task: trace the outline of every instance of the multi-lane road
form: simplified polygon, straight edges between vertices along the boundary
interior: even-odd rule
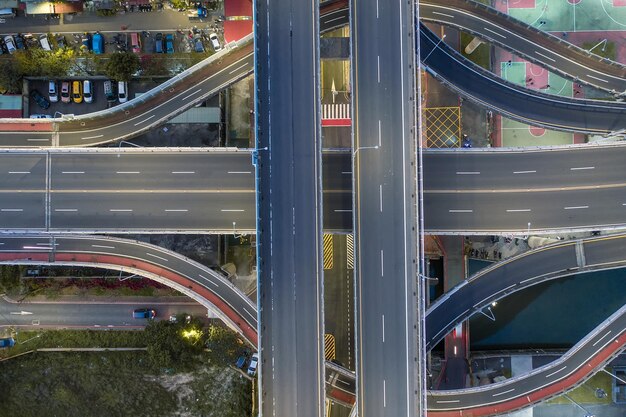
[[[354,140],[353,163],[354,181],[355,289],[355,342],[357,381],[357,408],[360,416],[407,416],[423,415],[421,378],[424,370],[418,349],[421,332],[416,309],[418,296],[416,285],[417,272],[416,151],[415,109],[417,105],[414,79],[416,61],[413,2],[399,1],[380,2],[373,0],[364,2],[353,0],[351,26],[354,91],[353,96],[353,118]]]

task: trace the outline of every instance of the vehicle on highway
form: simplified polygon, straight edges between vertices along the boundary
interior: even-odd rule
[[[255,376],[257,371],[258,361],[258,353],[254,353],[252,356],[247,372],[249,376]]]
[[[51,115],[43,114],[31,114],[30,117],[32,119],[45,119],[52,118],[52,116]]]
[[[0,348],[7,348],[12,347],[15,345],[15,341],[14,338],[10,337],[8,338],[1,338],[0,341]]]
[[[52,49],[49,42],[47,34],[41,34],[39,38],[39,42],[42,48],[47,51],[52,51]]]
[[[24,38],[19,34],[18,34],[14,36],[15,43],[18,50],[22,50],[26,49]]]
[[[50,102],[37,90],[32,90],[30,93],[31,98],[43,109],[48,109],[50,106]]]
[[[7,51],[11,54],[13,54],[17,51],[13,36],[12,35],[8,35],[4,37],[5,47],[6,45]]]
[[[104,93],[107,100],[107,102],[112,103],[116,101],[117,100],[115,92],[113,90],[113,85],[112,81],[108,80],[107,80],[103,82],[104,86]]]
[[[56,81],[50,80],[48,83],[48,98],[50,102],[58,102],[58,94]]]
[[[61,97],[61,101],[64,103],[68,103],[71,101],[70,92],[70,86],[68,81],[63,81],[61,85],[61,91],[60,93]]]
[[[135,309],[133,312],[133,318],[138,319],[148,319],[153,320],[156,316],[156,311],[153,309],[146,308],[142,308],[140,309]]]
[[[92,37],[90,33],[86,32],[84,32],[81,38],[81,49],[88,51],[89,51],[92,45],[91,44]]]
[[[86,80],[84,81],[83,82],[83,93],[84,101],[87,103],[91,103],[93,100],[92,83],[90,80]]]
[[[73,102],[78,104],[82,102],[83,100],[82,83],[79,81],[73,81],[72,86],[72,98]]]
[[[131,34],[131,40],[132,52],[138,54],[142,53],[141,52],[141,40],[139,34],[140,33],[134,32],[132,33]]]
[[[216,52],[220,51],[222,48],[219,42],[219,41],[218,37],[216,33],[211,33],[209,36],[209,38],[213,47],[213,48],[215,51]]]
[[[123,81],[119,81],[118,84],[118,99],[120,103],[124,103],[128,101],[128,94],[127,87],[128,89],[127,82]]]
[[[155,53],[163,53],[164,49],[163,48],[163,34],[159,32],[159,33],[156,34],[155,39]]]
[[[169,54],[174,53],[174,42],[173,35],[171,34],[166,34],[165,40],[166,46],[166,52]]]
[[[95,54],[103,54],[104,52],[104,38],[102,34],[98,32],[97,32],[93,35],[92,40],[92,49]]]

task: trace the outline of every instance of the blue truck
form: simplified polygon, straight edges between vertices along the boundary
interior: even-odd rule
[[[208,12],[207,8],[203,7],[199,7],[196,9],[189,10],[187,15],[190,21],[191,20],[197,20],[208,17]]]

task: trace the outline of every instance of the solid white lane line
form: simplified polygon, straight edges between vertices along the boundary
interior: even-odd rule
[[[86,172],[84,171],[62,171],[62,174],[83,174]]]
[[[224,212],[243,212],[246,210],[242,209],[222,209],[219,211]]]
[[[611,333],[611,330],[609,330],[606,334],[596,341],[592,346],[593,347],[594,347],[607,336]]]
[[[474,211],[470,209],[469,210],[459,209],[458,209],[451,209],[450,208],[449,213],[471,213]]]
[[[385,276],[384,275],[384,254],[383,249],[380,250],[381,266],[381,277]]]
[[[155,117],[156,117],[156,115],[152,115],[150,116],[145,119],[134,124],[134,126],[137,126],[146,122],[150,120]]]
[[[219,284],[216,283],[212,281],[208,278],[204,276],[201,274],[199,274],[200,277],[206,280],[211,284],[217,287],[219,287]]]
[[[228,174],[250,174],[253,172],[249,171],[228,171]]]
[[[543,57],[544,58],[549,60],[553,62],[556,62],[556,60],[545,55],[537,51],[534,51],[535,53],[536,54]]]
[[[188,209],[164,209],[165,212],[188,212]]]
[[[117,174],[140,174],[140,171],[116,171]]]
[[[27,141],[50,141],[50,139],[44,138],[28,138]]]
[[[457,171],[456,174],[459,175],[478,175],[481,173],[478,171]]]
[[[582,209],[586,209],[590,207],[588,206],[573,206],[569,207],[564,207],[565,210],[569,210]]]
[[[170,173],[175,174],[195,174],[195,171],[173,171]]]
[[[378,83],[380,83],[380,56],[377,56],[377,73]]]
[[[29,174],[32,172],[28,171],[9,171],[8,174]]]
[[[180,99],[183,101],[187,100],[187,99],[196,94],[200,93],[202,90],[203,89],[199,89],[195,91]]]
[[[383,212],[383,196],[382,183],[379,187],[379,191],[380,207],[380,212]]]
[[[245,310],[247,314],[248,313],[251,317],[256,318],[256,315],[252,314],[249,310],[244,307],[243,306],[244,312]]]
[[[229,72],[229,74],[232,74],[248,66],[248,64],[244,64],[240,66]]]
[[[378,143],[379,147],[382,146],[382,131],[381,120],[379,120],[378,123]]]
[[[458,403],[461,401],[459,400],[437,400],[436,402],[441,404],[454,403]]]
[[[551,373],[546,375],[546,378],[548,378],[558,373],[567,368],[567,366],[563,366],[563,367]]]
[[[507,209],[506,212],[529,212],[532,210],[530,209]]]
[[[447,17],[453,19],[454,17],[455,16],[439,12],[433,11],[432,14],[434,14]]]
[[[352,212],[352,210],[350,209],[335,209],[334,212]]]
[[[587,76],[596,80],[603,82],[608,83],[608,80],[603,79],[598,77],[592,76],[594,75],[587,74]]]
[[[83,140],[96,139],[105,136],[102,134],[100,135],[90,136],[86,137],[82,137],[81,140]]]
[[[532,277],[534,278],[530,278],[520,281],[520,284],[524,284],[525,283],[536,279],[540,277]]]
[[[91,246],[95,248],[113,249],[115,249],[115,247],[114,246],[102,245],[92,244]]]
[[[79,210],[77,209],[55,209],[55,212],[76,212]]]
[[[534,173],[538,172],[535,170],[528,170],[526,171],[514,171],[513,174],[522,174]]]
[[[592,170],[596,168],[593,166],[588,166],[586,167],[576,167],[570,168],[571,171],[584,170]]]
[[[157,255],[153,254],[147,252],[146,254],[153,257],[164,261],[168,261],[168,259],[162,257]]]
[[[502,395],[515,391],[515,388],[512,388],[512,389],[498,393],[491,395],[494,397]]]
[[[482,28],[486,31],[487,31],[501,37],[501,38],[506,39],[506,36],[499,33],[486,27]]]
[[[109,209],[110,212],[131,212],[134,210],[132,209]]]
[[[20,208],[19,209],[15,208],[2,208],[4,209],[0,209],[1,212],[21,212],[24,210]]]
[[[386,380],[383,380],[383,407],[386,408]]]
[[[385,322],[384,313],[382,316],[382,341],[384,344],[385,340]]]

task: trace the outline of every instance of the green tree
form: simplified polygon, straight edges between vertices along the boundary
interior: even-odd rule
[[[211,324],[208,329],[205,344],[207,348],[207,352],[209,357],[209,361],[216,365],[226,365],[234,363],[244,348],[244,344],[235,332],[220,324]]]
[[[22,80],[23,76],[18,67],[15,61],[11,59],[4,59],[0,61],[0,86],[4,89],[9,93],[20,93],[22,89]]]
[[[67,75],[67,69],[75,64],[76,58],[74,51],[66,48],[53,51],[46,51],[42,49],[31,49],[24,51],[19,51],[14,56],[19,72],[24,75],[29,76],[61,77]]]
[[[193,366],[195,356],[201,352],[201,346],[188,339],[183,336],[183,330],[191,325],[183,323],[171,323],[167,321],[150,322],[145,330],[147,342],[147,351],[151,364],[156,368],[166,368],[189,369]]]
[[[20,288],[21,283],[20,279],[22,274],[21,268],[17,265],[4,265],[0,267],[0,283],[6,292],[12,289]]]
[[[135,73],[141,68],[139,59],[136,54],[128,52],[113,53],[108,60],[109,61],[104,62],[103,71],[109,78],[120,81],[130,81],[131,77]]]

